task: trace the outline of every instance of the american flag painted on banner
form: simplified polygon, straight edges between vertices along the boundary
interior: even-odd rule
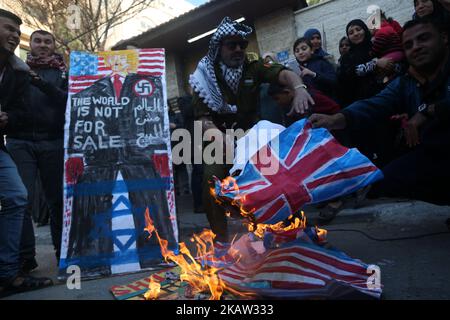
[[[228,266],[219,272],[219,277],[228,285],[244,292],[252,292],[264,297],[285,298],[325,298],[334,299],[348,295],[363,294],[376,298],[380,298],[382,291],[381,285],[376,286],[370,277],[372,274],[369,270],[369,266],[357,260],[351,258],[342,252],[337,250],[326,249],[320,246],[300,240],[290,242],[277,249],[269,249],[259,257],[254,259],[253,263],[240,263],[245,259],[239,260],[233,264]]]
[[[341,146],[333,136],[325,129],[312,129],[311,124],[304,119],[297,122],[283,132],[279,136],[263,147],[252,157],[238,177],[229,186],[223,186],[220,181],[216,181],[215,189],[217,198],[241,201],[244,211],[253,213],[257,223],[274,224],[284,220],[292,214],[300,210],[304,205],[318,203],[350,194],[382,178],[382,172],[356,149],[349,149]],[[270,166],[275,170],[267,170]]]
[[[111,74],[111,69],[105,64],[105,60],[101,52],[97,54],[93,54],[77,51],[73,51],[70,56],[70,61],[69,94],[75,94],[87,88],[100,79]],[[165,53],[164,49],[138,49],[138,63],[137,74],[156,76],[163,76],[165,71]]]

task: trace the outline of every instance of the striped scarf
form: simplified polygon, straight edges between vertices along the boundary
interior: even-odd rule
[[[63,56],[57,53],[55,53],[49,57],[45,58],[34,56],[30,53],[28,53],[27,56],[26,63],[33,69],[50,68],[57,69],[61,71],[63,77],[66,77],[67,71],[67,67],[64,61]]]
[[[244,38],[252,32],[252,28],[234,21],[230,17],[225,17],[210,40],[209,49],[208,53],[199,63],[196,70],[190,77],[189,82],[194,91],[197,92],[204,102],[212,111],[223,114],[228,113],[237,113],[237,106],[228,104],[225,100],[218,84],[214,66],[219,54],[221,42],[225,37],[234,36],[240,36]],[[242,76],[243,67],[237,68],[230,68],[221,63],[221,69],[225,81],[232,91],[236,94],[238,89],[239,83]]]

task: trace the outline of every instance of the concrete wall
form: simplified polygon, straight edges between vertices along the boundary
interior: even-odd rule
[[[295,17],[292,8],[284,8],[257,19],[255,22],[256,35],[261,56],[262,55],[267,52],[277,53],[286,50],[292,52],[291,48],[296,38],[296,34]]]
[[[183,94],[179,91],[183,88],[179,84],[179,78],[177,70],[179,67],[177,62],[178,58],[175,54],[166,53],[166,77],[167,91],[167,95],[168,99],[169,99],[181,96]]]
[[[320,4],[300,10],[295,13],[295,20],[297,33],[296,37],[301,37],[307,29],[313,27],[318,29],[323,33],[325,30],[326,44],[325,49],[337,59],[339,57],[338,46],[339,40],[346,34],[345,29],[347,23],[354,19],[361,19],[365,22],[368,17],[366,10],[369,5],[374,4],[379,5],[388,17],[392,17],[402,25],[411,18],[414,11],[413,0],[331,0]]]

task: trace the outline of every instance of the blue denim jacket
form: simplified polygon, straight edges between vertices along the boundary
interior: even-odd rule
[[[418,112],[419,106],[425,103],[430,104],[435,103],[435,116],[429,119],[420,130],[422,144],[435,147],[448,147],[450,144],[450,110],[450,64],[449,62],[436,80],[431,83],[422,85],[412,76],[408,74],[397,78],[393,81],[382,91],[378,94],[368,99],[357,101],[340,112],[345,115],[349,129],[361,129],[375,127],[376,123],[387,120],[394,115],[406,113],[410,118]]]

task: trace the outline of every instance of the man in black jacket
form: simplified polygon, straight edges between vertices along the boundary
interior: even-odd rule
[[[1,203],[0,210],[0,298],[18,292],[36,289],[53,284],[50,279],[42,278],[36,278],[22,274],[20,265],[19,252],[22,230],[22,225],[27,203],[27,192],[18,174],[16,167],[4,146],[2,137],[0,139],[0,199]],[[24,113],[24,92],[27,66],[13,54],[20,41],[20,18],[10,12],[0,9],[0,132],[1,136],[20,125],[20,119],[17,115]]]
[[[431,19],[419,19],[405,23],[402,39],[403,46],[410,67],[407,74],[396,79],[381,92],[374,97],[356,102],[335,115],[331,116],[316,114],[309,117],[314,127],[323,127],[329,129],[372,129],[378,123],[388,120],[392,116],[398,115],[405,120],[403,128],[405,147],[398,158],[382,168],[384,179],[374,184],[369,196],[405,197],[442,205],[450,205],[450,191],[448,184],[450,177],[450,124],[450,54],[448,36],[443,27]]]
[[[32,221],[32,207],[35,191],[35,183],[39,172],[45,196],[49,209],[52,239],[57,259],[59,259],[61,242],[63,202],[63,172],[64,150],[63,146],[65,109],[67,97],[67,79],[66,68],[62,56],[55,53],[55,40],[53,35],[46,31],[38,30],[31,34],[30,43],[31,51],[27,58],[27,63],[31,69],[28,76],[28,81],[25,93],[25,100],[26,112],[17,116],[22,123],[9,130],[7,137],[7,148],[16,164],[29,196],[27,211],[24,218],[24,226],[21,245],[21,257],[23,271],[27,272],[37,267],[35,256],[35,238]]]

